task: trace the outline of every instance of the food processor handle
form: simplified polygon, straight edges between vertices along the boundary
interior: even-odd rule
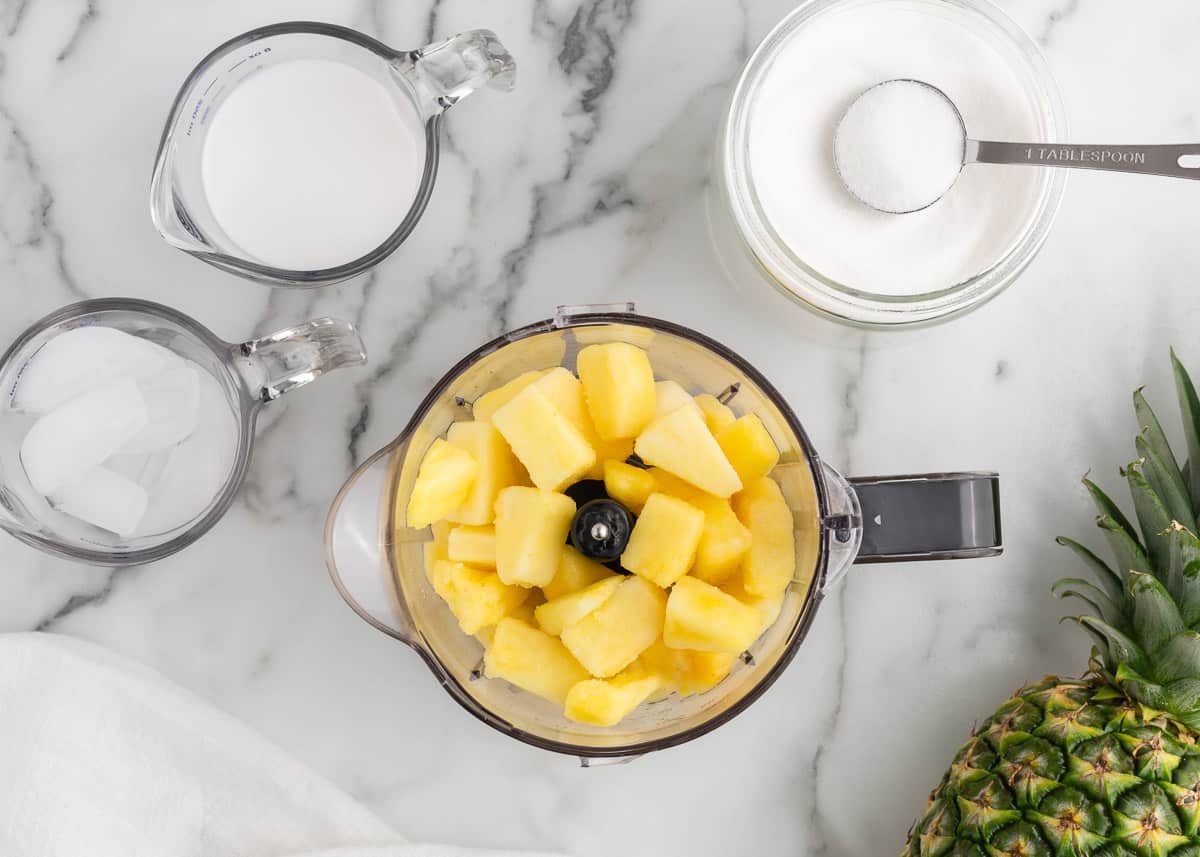
[[[970,472],[858,478],[849,479],[861,507],[862,542],[855,562],[862,563],[952,559],[994,556],[1002,553],[1002,541],[998,474],[985,472]]]
[[[515,61],[493,32],[481,29],[467,31],[408,53],[405,58],[407,62],[406,75],[427,102],[422,108],[432,114],[441,112],[485,85],[505,91],[511,90],[515,82]]]
[[[311,320],[299,325],[233,347],[235,364],[254,398],[261,403],[269,402],[288,392],[312,382],[325,373],[338,369],[364,364],[367,359],[365,347],[354,325],[343,320],[325,317]]]

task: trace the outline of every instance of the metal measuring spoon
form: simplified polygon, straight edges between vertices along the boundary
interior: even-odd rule
[[[1086,169],[1191,179],[1200,179],[1200,144],[1166,145],[1086,145],[982,141],[970,139],[962,115],[952,100],[939,88],[923,81],[908,79],[895,79],[876,84],[859,95],[842,116],[835,139],[835,161],[839,176],[849,192],[865,204],[882,212],[897,214],[911,213],[931,206],[951,189],[965,165],[978,163],[1042,166]],[[924,96],[935,120],[943,125],[947,135],[957,130],[958,137],[952,141],[953,153],[946,161],[944,170],[930,163],[929,186],[899,205],[881,201],[885,196],[862,177],[860,168],[863,152],[855,150],[846,130],[871,119],[864,111],[889,109],[889,99]],[[887,147],[867,154],[886,160],[892,148]],[[894,176],[903,170],[905,165],[898,163],[891,165]],[[928,101],[932,95],[938,103]]]

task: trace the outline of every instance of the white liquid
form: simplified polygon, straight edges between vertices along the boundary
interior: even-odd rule
[[[202,154],[202,179],[209,205],[219,225],[244,254],[266,265],[291,270],[319,270],[349,263],[380,246],[401,223],[417,195],[425,165],[425,131],[415,111],[382,84],[352,66],[325,60],[294,60],[266,68],[238,84],[214,114]]]
[[[981,165],[967,166],[944,198],[925,210],[902,215],[877,212],[850,194],[839,177],[834,162],[834,138],[840,119],[857,96],[882,81],[905,78],[923,80],[943,90],[957,106],[972,137],[982,139],[1038,140],[1042,133],[1029,89],[1031,73],[1016,49],[988,34],[977,14],[945,3],[937,6],[912,0],[862,0],[828,8],[793,32],[764,76],[750,109],[748,137],[750,176],[764,213],[780,240],[810,267],[842,285],[881,295],[912,295],[956,285],[992,267],[1008,253],[1033,215],[1044,178],[1042,169]]]

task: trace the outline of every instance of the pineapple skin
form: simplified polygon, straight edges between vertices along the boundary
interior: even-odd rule
[[[914,823],[900,857],[1142,857],[1198,857],[1200,853],[1200,753],[1194,732],[1163,713],[1131,701],[1098,670],[1081,680],[1048,677],[1018,691],[974,731],[932,793],[921,817]]]

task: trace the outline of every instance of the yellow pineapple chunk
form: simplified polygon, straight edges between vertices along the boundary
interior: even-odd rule
[[[547,585],[553,579],[558,569],[561,553],[576,510],[575,502],[570,497],[541,489],[517,486],[504,489],[497,498],[495,522],[496,542],[496,566],[500,579],[507,584],[527,587]]]
[[[705,515],[701,510],[682,500],[658,492],[648,498],[637,520],[621,558],[621,566],[663,588],[668,587],[687,572],[693,563],[705,523]]]
[[[535,383],[521,392],[493,415],[492,421],[527,470],[534,485],[545,490],[558,491],[578,481],[596,462],[596,453],[576,426],[546,397]]]
[[[447,541],[447,555],[449,559],[470,564],[494,568],[496,564],[496,546],[495,529],[492,525],[475,527],[463,525],[450,530]]]
[[[520,688],[562,705],[572,687],[590,676],[558,639],[521,621],[511,618],[503,618],[497,625],[490,645],[485,652],[485,676],[502,679]]]
[[[677,649],[669,647],[660,639],[642,653],[638,661],[646,671],[659,677],[661,681],[660,688],[686,695],[706,692],[715,686],[730,673],[737,660],[737,654],[718,652],[704,652],[687,649]]]
[[[484,627],[494,625],[518,607],[528,596],[528,591],[519,587],[505,585],[495,572],[448,560],[440,560],[435,564],[434,579],[435,590],[445,599],[463,631],[468,634],[474,634]]]
[[[622,576],[613,574],[576,592],[549,601],[535,609],[535,617],[538,624],[544,631],[558,637],[567,625],[576,623],[589,613],[603,605],[611,596],[622,581]]]
[[[537,627],[534,610],[545,601],[540,598],[537,590],[521,590],[528,594],[527,599],[519,606],[508,614],[508,618],[523,622],[532,627]],[[474,635],[485,648],[490,647],[494,639],[496,625],[489,625],[478,630]]]
[[[433,574],[434,564],[439,560],[448,559],[448,535],[450,528],[449,522],[439,522],[432,525],[433,540],[422,543],[423,557],[423,566],[427,577],[432,584]]]
[[[746,591],[743,577],[739,574],[720,585],[720,589],[754,610],[758,613],[760,621],[760,634],[773,625],[780,615],[786,597],[786,593],[767,598],[758,597]]]
[[[635,514],[640,514],[650,494],[654,493],[656,486],[655,477],[648,471],[620,461],[608,460],[603,463],[603,477],[607,494]]]
[[[480,525],[491,523],[494,518],[494,505],[499,492],[506,487],[522,483],[524,476],[523,470],[505,440],[490,423],[474,421],[452,423],[445,439],[451,444],[472,453],[479,465],[479,470],[469,494],[461,506],[447,516],[448,520],[457,524]]]
[[[736,421],[736,417],[733,411],[726,405],[721,403],[715,396],[706,393],[695,396],[695,402],[700,408],[704,415],[706,424],[712,434],[716,436],[724,429]]]
[[[690,408],[681,408],[656,419],[645,429],[635,442],[635,452],[645,462],[668,472],[715,496],[727,498],[742,488],[741,481],[708,428],[699,410]]]
[[[650,468],[647,472],[651,474],[655,482],[655,493],[660,493],[684,500],[690,503],[698,497],[708,497],[712,496],[687,482],[659,468]]]
[[[479,471],[479,464],[471,452],[438,438],[432,444],[421,462],[416,480],[411,493],[407,510],[407,526],[414,529],[421,529],[444,518],[460,506],[466,500]]]
[[[570,719],[578,722],[601,727],[614,726],[633,711],[661,686],[661,678],[632,667],[611,679],[590,679],[583,681],[571,688],[566,697],[564,713]]]
[[[563,643],[572,654],[594,677],[607,678],[616,675],[628,666],[662,634],[667,597],[663,590],[637,576],[630,576],[623,579],[605,603],[577,622],[564,628],[561,637]]]
[[[577,365],[579,377],[584,387],[588,409],[599,436],[606,440],[636,437],[654,418],[656,402],[653,370],[645,350],[623,342],[611,342],[584,347],[578,354]]]
[[[715,438],[744,485],[769,474],[778,462],[781,455],[758,415],[748,414],[737,420],[718,434]]]
[[[472,405],[472,413],[475,420],[488,421],[500,407],[512,400],[516,395],[539,379],[550,370],[531,370],[523,373],[509,382],[493,389],[479,397]]]
[[[668,647],[711,652],[739,653],[747,649],[757,638],[760,632],[760,617],[758,612],[717,588],[688,575],[675,583],[668,600],[663,635],[663,640]]]
[[[704,512],[705,520],[694,563],[690,572],[692,576],[711,584],[718,585],[735,574],[751,545],[752,539],[750,531],[738,520],[728,500],[699,493],[688,501]]]
[[[590,479],[603,479],[603,462],[608,459],[625,460],[633,453],[633,438],[626,438],[609,441],[602,439],[596,430],[586,404],[583,384],[567,368],[559,367],[549,371],[537,381],[537,386],[556,408],[575,425],[596,453],[596,461],[584,476]]]
[[[733,508],[739,519],[751,531],[752,543],[742,564],[745,591],[761,598],[771,598],[782,594],[792,581],[796,571],[795,530],[793,515],[777,483],[768,477],[763,477],[747,485],[746,489],[733,498]]]
[[[656,403],[655,418],[660,417],[684,406],[698,408],[691,395],[677,382],[670,380],[656,382],[655,386],[656,394]]]
[[[603,565],[590,558],[586,557],[571,545],[563,545],[555,575],[551,581],[542,587],[545,598],[552,600],[573,593],[609,576],[613,573]]]

